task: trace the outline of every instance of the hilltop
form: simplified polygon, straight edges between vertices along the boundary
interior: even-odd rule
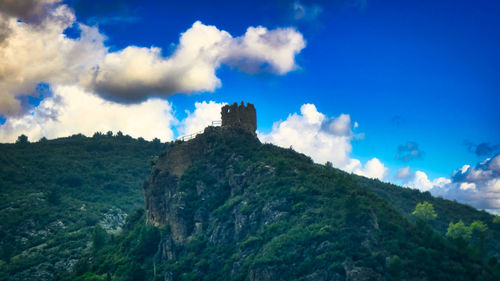
[[[69,280],[98,280],[108,278],[112,280],[483,280],[496,280],[500,269],[495,259],[488,259],[489,254],[476,249],[485,245],[458,239],[446,238],[440,231],[441,220],[449,222],[460,215],[441,211],[449,206],[465,212],[464,219],[481,218],[488,227],[488,244],[497,244],[498,227],[493,223],[493,216],[450,201],[435,199],[425,194],[349,174],[329,166],[315,164],[310,158],[292,150],[261,143],[251,132],[236,126],[228,127],[207,127],[204,133],[189,141],[174,143],[158,158],[143,186],[147,208],[132,215],[119,236],[104,237],[102,243],[82,257]],[[408,213],[421,198],[436,203],[439,220],[435,222],[416,221]],[[407,194],[415,197],[403,199]]]

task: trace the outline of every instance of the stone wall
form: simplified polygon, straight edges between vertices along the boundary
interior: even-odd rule
[[[249,103],[245,106],[243,100],[239,106],[236,102],[231,105],[227,105],[222,108],[221,112],[222,122],[221,127],[228,127],[232,126],[236,127],[240,127],[256,136],[257,121],[256,120],[256,112],[255,108],[253,104]]]

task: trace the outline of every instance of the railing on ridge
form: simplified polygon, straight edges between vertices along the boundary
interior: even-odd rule
[[[193,139],[199,134],[203,133],[205,131],[203,130],[196,132],[191,134],[182,136],[177,138],[176,140],[187,141]],[[221,120],[216,120],[211,122],[211,126],[221,126]]]

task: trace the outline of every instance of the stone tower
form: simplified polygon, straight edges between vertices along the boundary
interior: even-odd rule
[[[256,134],[257,123],[256,118],[256,112],[255,108],[253,104],[249,103],[245,106],[243,100],[239,106],[236,102],[231,105],[226,105],[222,107],[221,114],[222,120],[221,127],[229,127],[233,126],[242,128],[249,132],[255,136]]]

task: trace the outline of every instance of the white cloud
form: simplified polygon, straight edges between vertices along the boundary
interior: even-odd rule
[[[25,113],[26,108],[22,107],[18,97],[27,95],[38,96],[34,88],[41,82],[54,86],[61,85],[80,85],[110,101],[125,103],[138,103],[153,97],[168,97],[176,93],[188,93],[204,91],[213,91],[222,85],[215,71],[224,64],[249,73],[266,71],[281,75],[296,69],[295,57],[305,46],[305,41],[301,33],[292,28],[278,28],[270,30],[264,27],[249,27],[244,35],[239,37],[232,37],[229,33],[214,26],[205,25],[198,21],[182,34],[172,55],[164,58],[161,48],[130,46],[115,52],[110,52],[104,44],[105,36],[101,34],[97,28],[78,23],[74,14],[66,5],[56,4],[57,0],[31,1],[36,4],[18,9],[16,5],[7,5],[10,9],[0,10],[0,23],[2,42],[0,42],[0,115],[13,116]],[[62,32],[77,23],[82,33],[79,38],[69,38]],[[42,21],[17,21],[22,15],[18,11],[37,14]],[[0,6],[6,3],[0,1]]]
[[[476,185],[473,183],[468,183],[464,182],[459,185],[459,189],[462,190],[476,190]]]
[[[203,130],[207,126],[211,125],[212,121],[217,121],[221,119],[221,108],[227,103],[217,103],[213,101],[208,102],[204,101],[202,102],[196,102],[194,112],[187,111],[187,116],[181,123],[178,129],[179,135],[186,135],[195,133]]]
[[[97,131],[105,133],[110,130],[115,132],[121,131],[134,137],[143,137],[147,139],[159,138],[163,141],[173,140],[173,132],[171,128],[177,122],[172,114],[172,107],[166,100],[152,99],[140,104],[126,105],[111,103],[76,86],[59,86],[54,88],[53,95],[43,100],[40,105],[24,116],[8,118],[5,124],[0,127],[0,142],[14,142],[20,134],[26,134],[32,142],[42,137],[53,138],[67,136],[78,133],[90,136]]]
[[[14,17],[0,18],[10,31],[8,35],[0,45],[0,113],[8,116],[23,113],[20,102],[17,98],[22,95],[38,96],[35,90],[37,84],[41,82],[58,84],[75,83],[82,72],[88,71],[88,66],[97,63],[107,51],[103,44],[104,38],[96,28],[80,24],[81,36],[77,39],[71,39],[63,35],[63,31],[75,22],[75,17],[72,11],[65,5],[60,5],[49,13],[40,24],[36,25],[18,21]]]
[[[234,38],[227,32],[219,29],[214,26],[205,25],[197,21],[188,30],[181,34],[179,43],[172,55],[164,58],[159,47],[143,48],[130,46],[118,52],[108,53],[104,59],[89,75],[83,83],[107,99],[120,102],[140,102],[152,96],[168,97],[176,93],[189,93],[203,91],[212,91],[221,86],[221,82],[216,75],[216,71],[222,64],[226,64],[248,73],[267,71],[279,74],[284,74],[296,69],[295,56],[306,46],[302,34],[291,28],[269,30],[263,27],[249,27],[244,36]]]
[[[500,173],[500,158],[498,155],[489,161],[488,166],[490,170],[496,172],[496,173]],[[487,160],[489,160],[488,158]]]
[[[468,204],[479,209],[484,209],[493,213],[500,213],[500,171],[497,166],[500,160],[500,154],[497,154],[495,157],[486,159],[475,166],[468,165],[464,165],[453,172],[450,179],[442,177],[430,180],[424,172],[420,171],[416,171],[412,180],[408,180],[404,185],[424,191],[429,191],[435,196],[440,196],[449,199],[456,200],[459,202]]]
[[[379,159],[375,158],[373,158],[365,163],[364,167],[359,167],[359,166],[353,170],[353,172],[359,175],[364,176],[370,178],[374,178],[382,180],[383,179],[387,177],[389,171]]]
[[[121,51],[107,54],[103,61],[97,66],[84,83],[107,99],[122,102],[136,102],[144,100],[151,96],[167,97],[177,93],[189,93],[201,91],[212,91],[221,86],[221,82],[217,77],[215,72],[221,64],[226,64],[249,73],[267,71],[279,74],[284,74],[296,68],[295,55],[305,47],[305,42],[301,34],[292,28],[269,30],[263,27],[249,27],[244,36],[233,38],[228,32],[197,22],[181,35],[179,45],[170,57],[163,57],[159,47],[143,48],[131,46]]]
[[[428,177],[426,173],[422,171],[416,171],[413,177],[413,179],[406,184],[409,187],[421,190],[422,191],[428,191],[432,189],[433,188],[440,188],[451,182],[451,180],[443,177],[437,178],[431,181]]]
[[[352,136],[343,134],[337,135],[328,128],[332,122],[349,122],[345,126],[350,127],[350,118],[333,119],[331,122],[324,114],[317,111],[315,105],[311,104],[303,104],[300,109],[300,114],[295,113],[288,116],[285,121],[276,122],[273,126],[272,131],[268,134],[258,133],[259,139],[263,142],[269,142],[284,147],[292,147],[296,150],[310,156],[318,163],[323,163],[330,161],[335,167],[345,167],[350,161],[349,155],[352,149],[351,142]]]
[[[489,158],[481,162],[475,166],[465,165],[452,173],[452,182],[444,188],[435,188],[430,192],[450,199],[455,199],[461,202],[467,203],[479,209],[498,210],[500,209],[500,169],[498,169],[498,163],[500,163],[500,154],[498,154],[492,158]]]
[[[317,110],[316,106],[312,104],[303,104],[300,109],[300,114],[295,113],[288,116],[286,120],[274,123],[272,131],[266,134],[258,132],[258,136],[261,141],[270,143],[287,148],[292,146],[294,150],[305,154],[311,157],[316,163],[322,163],[331,162],[334,166],[349,172],[352,172],[369,177],[383,179],[387,174],[387,168],[376,158],[369,160],[363,167],[360,161],[356,159],[352,159],[350,155],[352,148],[351,142],[354,137],[352,130],[353,126],[349,115],[343,114],[334,118],[329,118]]]
[[[228,44],[229,47],[223,55],[223,62],[240,70],[249,73],[256,73],[266,71],[282,75],[296,69],[295,56],[305,47],[306,43],[301,33],[292,28],[279,28],[271,30],[261,26],[256,27],[249,27],[244,36],[235,38]]]

